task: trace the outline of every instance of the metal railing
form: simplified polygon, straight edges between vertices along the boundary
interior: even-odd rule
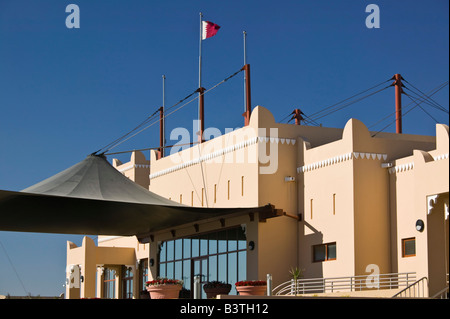
[[[446,287],[431,297],[433,299],[449,299],[449,286]]]
[[[399,292],[393,296],[391,297],[394,298],[419,298],[428,297],[428,281],[427,277],[422,277],[422,278],[416,281]]]
[[[407,287],[413,283],[416,279],[416,272],[407,272],[407,273],[372,274],[366,275],[341,277],[327,278],[319,278],[290,280],[279,285],[272,290],[272,295],[293,295],[312,294],[323,293],[346,292],[369,290],[390,289],[397,289],[403,287]]]

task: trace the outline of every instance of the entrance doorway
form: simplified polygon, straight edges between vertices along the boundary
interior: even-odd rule
[[[230,294],[236,294],[234,283],[240,280],[245,280],[247,276],[247,243],[244,227],[238,226],[188,237],[170,240],[161,242],[159,246],[158,267],[158,276],[173,279],[182,279],[184,283],[184,288],[188,294],[192,297],[194,296],[194,275],[200,275],[201,279],[201,297],[206,299],[206,295],[203,291],[203,285],[209,281],[221,281],[233,285]]]

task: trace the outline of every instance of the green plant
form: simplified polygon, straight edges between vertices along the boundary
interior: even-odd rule
[[[304,269],[300,269],[297,267],[293,268],[292,266],[289,272],[291,275],[294,281],[295,294],[297,294],[297,292],[298,282],[297,284],[298,279],[303,277],[303,275]]]
[[[293,278],[295,280],[296,280],[303,277],[303,275],[304,269],[300,269],[297,267],[293,268],[292,266],[291,269],[289,272]]]

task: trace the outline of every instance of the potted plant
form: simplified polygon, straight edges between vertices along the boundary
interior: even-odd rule
[[[203,287],[208,299],[212,298],[216,298],[216,296],[222,294],[222,295],[226,295],[230,292],[231,288],[231,284],[226,283],[219,281],[212,281],[207,283],[203,286]]]
[[[267,287],[267,282],[263,280],[252,280],[248,281],[239,281],[235,283],[236,289],[238,291],[239,295],[265,295]]]
[[[162,278],[157,278],[157,279],[146,282],[146,288],[150,295],[150,299],[178,299],[181,288],[182,290],[183,281],[181,280]]]

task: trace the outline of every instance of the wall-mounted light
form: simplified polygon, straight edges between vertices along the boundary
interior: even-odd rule
[[[154,267],[154,260],[155,259],[151,258],[149,263],[150,263],[151,268],[153,265]]]
[[[424,228],[424,224],[423,220],[419,219],[416,222],[416,230],[420,232],[423,232]]]
[[[286,176],[284,180],[286,181],[284,182],[295,182],[295,177],[290,176]]]
[[[255,246],[255,245],[254,241],[250,241],[248,244],[249,251],[250,249],[251,251],[254,250]]]

